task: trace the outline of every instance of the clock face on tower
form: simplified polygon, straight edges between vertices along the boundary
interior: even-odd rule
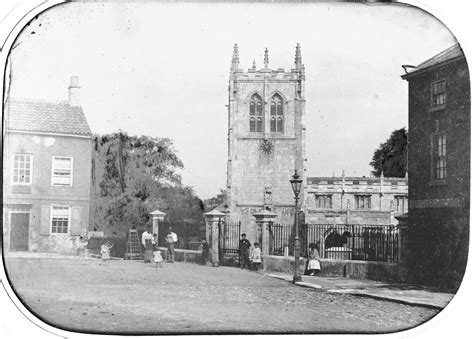
[[[260,147],[260,151],[264,154],[270,154],[272,153],[274,149],[274,145],[273,144],[270,140],[266,139],[263,139],[261,143],[259,149]]]

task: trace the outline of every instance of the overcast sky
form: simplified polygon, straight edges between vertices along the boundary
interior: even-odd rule
[[[47,11],[26,28],[12,54],[13,78],[11,93],[12,97],[51,100],[66,100],[70,75],[80,76],[81,102],[92,131],[96,133],[108,133],[121,129],[131,134],[171,138],[185,167],[182,173],[184,183],[193,187],[201,198],[211,197],[225,187],[227,147],[227,88],[233,43],[239,43],[242,69],[250,68],[255,58],[258,68],[263,67],[263,51],[267,47],[269,51],[270,67],[290,69],[293,63],[296,43],[301,43],[303,62],[306,68],[306,152],[308,176],[323,176],[340,175],[343,167],[347,175],[356,176],[369,175],[372,152],[396,129],[407,126],[407,83],[400,78],[403,64],[416,65],[455,43],[454,37],[442,23],[420,10],[399,5],[370,6],[357,4],[277,4],[155,3],[143,2],[125,4],[103,3],[72,3],[58,6]]]

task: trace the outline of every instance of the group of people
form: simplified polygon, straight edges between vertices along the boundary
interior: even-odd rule
[[[254,247],[250,253],[251,243],[246,237],[247,234],[243,233],[239,242],[239,246],[240,266],[242,268],[248,268],[255,271],[259,270],[262,263],[260,244],[257,242],[253,243]]]
[[[262,263],[260,244],[255,242],[251,251],[251,243],[247,238],[245,233],[243,233],[239,242],[239,251],[240,267],[250,269],[254,271],[258,271]],[[157,235],[151,232],[151,227],[148,227],[146,231],[142,233],[142,244],[144,248],[144,262],[149,263],[154,262],[156,267],[163,268],[162,263],[164,260],[158,247],[157,239]],[[320,258],[318,245],[312,242],[309,246],[309,251],[306,266],[305,274],[313,276],[321,270]],[[170,227],[165,238],[167,246],[167,262],[174,263],[174,256],[175,258],[174,247],[178,240],[177,236]],[[212,254],[211,256],[209,245],[206,240],[201,240],[201,264],[205,265],[207,260],[210,260],[213,266],[219,265]],[[114,244],[106,243],[101,246],[101,256],[103,261],[110,259],[110,250]]]
[[[156,267],[163,268],[162,263],[164,260],[158,247],[157,238],[157,234],[153,234],[151,231],[151,227],[148,227],[146,231],[142,235],[142,244],[145,250],[144,253],[144,263],[149,263],[154,262]],[[174,256],[175,258],[174,247],[178,240],[176,233],[174,233],[171,227],[170,227],[166,236],[165,235],[165,239],[167,246],[167,262],[174,263]]]
[[[251,245],[250,241],[246,238],[246,234],[242,233],[239,244],[240,266],[242,268],[249,268],[258,271],[262,263],[260,244],[255,241],[253,250],[250,252]],[[312,276],[318,273],[321,269],[321,265],[319,251],[319,246],[314,243],[309,244],[309,249],[308,258],[306,264],[305,274]]]

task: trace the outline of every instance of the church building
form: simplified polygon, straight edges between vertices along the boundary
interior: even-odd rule
[[[254,60],[253,66],[245,71],[240,67],[239,51],[236,43],[233,52],[228,89],[229,93],[228,114],[228,137],[227,192],[228,218],[233,221],[241,221],[242,227],[241,231],[247,234],[250,239],[255,239],[255,222],[254,213],[265,210],[278,214],[274,222],[292,223],[294,216],[294,196],[289,182],[296,169],[301,179],[305,180],[304,167],[304,150],[305,128],[304,124],[305,104],[305,70],[302,61],[300,45],[296,46],[293,69],[286,71],[282,68],[270,68],[268,49],[265,49],[263,68],[258,69]]]

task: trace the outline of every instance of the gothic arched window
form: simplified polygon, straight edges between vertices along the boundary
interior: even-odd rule
[[[263,130],[263,120],[262,116],[263,108],[263,103],[261,97],[257,94],[253,94],[251,98],[250,97],[249,110],[250,115],[249,120],[250,132],[262,132]]]
[[[283,132],[283,124],[284,120],[283,109],[283,100],[279,94],[276,94],[272,96],[271,101],[270,114],[271,112],[270,125],[270,131],[273,132]]]

